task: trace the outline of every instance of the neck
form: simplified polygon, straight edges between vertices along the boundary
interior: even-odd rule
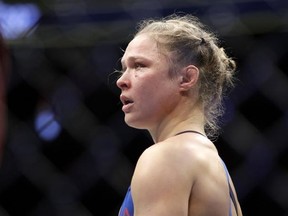
[[[149,129],[149,132],[153,139],[155,143],[163,141],[168,138],[173,136],[181,131],[190,130],[196,131],[200,133],[205,134],[204,127],[205,122],[204,118],[204,114],[200,106],[194,106],[193,109],[187,109],[181,110],[181,109],[177,111],[176,115],[170,115],[154,128],[153,129]]]

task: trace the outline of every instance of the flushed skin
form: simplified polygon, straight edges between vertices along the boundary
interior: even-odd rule
[[[143,31],[137,34],[127,47],[122,58],[122,74],[116,84],[121,90],[120,98],[123,104],[122,110],[125,114],[125,122],[131,127],[148,130],[155,143],[145,150],[138,160],[131,183],[131,191],[134,207],[133,216],[212,216],[218,216],[229,215],[229,208],[231,208],[231,215],[235,216],[237,208],[238,216],[242,215],[240,206],[236,196],[236,206],[231,205],[228,183],[223,163],[214,144],[206,137],[205,128],[207,121],[201,90],[201,68],[195,64],[182,64],[177,67],[177,73],[171,74],[171,68],[176,69],[171,64],[174,53],[167,48],[163,48],[152,33]],[[199,133],[184,133],[177,135],[180,131],[192,130]],[[119,211],[121,216],[132,215],[127,211]],[[229,177],[234,195],[237,195],[231,179]]]

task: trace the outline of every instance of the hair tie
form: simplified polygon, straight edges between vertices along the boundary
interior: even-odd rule
[[[202,36],[201,39],[200,45],[202,45],[206,43],[206,41]]]

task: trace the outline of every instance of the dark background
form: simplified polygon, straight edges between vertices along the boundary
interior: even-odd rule
[[[6,38],[11,54],[12,66],[7,89],[7,134],[0,173],[0,216],[116,216],[127,189],[137,158],[152,142],[146,131],[131,129],[124,124],[119,98],[119,92],[115,85],[116,76],[112,74],[115,69],[119,69],[119,60],[139,20],[150,17],[161,17],[176,12],[186,12],[197,16],[206,24],[216,31],[228,53],[235,58],[238,64],[237,82],[236,87],[225,100],[226,113],[222,119],[222,133],[215,142],[221,156],[225,161],[236,187],[244,216],[270,215],[287,216],[288,212],[288,33],[288,1],[259,0],[203,1],[126,0],[111,1],[76,0],[28,1],[7,0],[2,3],[17,6],[19,2],[36,4],[41,14],[38,21],[26,33],[14,38]],[[35,122],[45,112],[55,116],[41,121],[42,126],[35,126]]]

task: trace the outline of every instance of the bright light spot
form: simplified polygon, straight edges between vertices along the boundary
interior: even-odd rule
[[[1,33],[5,39],[15,39],[22,36],[34,26],[37,22],[39,20],[40,14],[38,7],[32,4],[15,4],[11,5],[5,4],[0,2],[0,27]]]
[[[59,124],[55,119],[55,116],[53,112],[50,111],[52,110],[45,110],[38,113],[35,119],[35,127],[38,134],[43,140],[50,141],[54,140],[59,134],[61,130],[61,126]]]

